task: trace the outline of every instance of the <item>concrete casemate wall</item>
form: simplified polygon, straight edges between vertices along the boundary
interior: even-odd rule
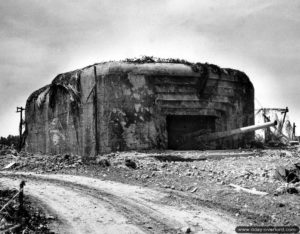
[[[93,157],[98,154],[116,151],[154,149],[181,149],[180,135],[203,129],[203,133],[215,131],[223,131],[254,124],[254,88],[248,77],[242,72],[231,69],[223,69],[211,64],[193,64],[166,60],[162,62],[153,61],[149,62],[126,61],[122,62],[108,62],[97,64],[78,70],[58,75],[50,84],[36,91],[28,98],[26,106],[26,148],[29,152],[53,154],[64,153],[73,153]],[[250,141],[255,136],[251,133],[218,140],[212,144],[211,148],[235,148]],[[193,142],[193,144],[186,144],[184,149],[201,149],[201,143]]]

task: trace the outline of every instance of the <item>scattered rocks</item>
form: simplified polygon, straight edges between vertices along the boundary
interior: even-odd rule
[[[12,170],[25,170],[40,172],[39,173],[56,171],[60,170],[64,168],[74,168],[78,167],[83,164],[82,157],[77,155],[70,154],[50,155],[35,155],[29,154],[25,152],[20,152],[17,157],[13,156],[13,158],[7,154],[6,159],[1,162],[3,169]]]
[[[274,180],[276,172],[276,167],[281,164],[284,169],[290,170],[289,165],[293,165],[299,162],[298,152],[282,153],[282,150],[267,150],[263,151],[257,151],[249,156],[238,157],[231,153],[230,156],[212,160],[197,160],[203,153],[209,158],[209,153],[201,152],[171,152],[177,155],[175,161],[160,161],[152,155],[165,154],[165,152],[152,153],[146,152],[118,152],[99,156],[88,164],[98,171],[94,174],[103,179],[114,180],[117,173],[121,176],[121,180],[125,183],[136,183],[150,186],[154,186],[168,189],[169,193],[177,193],[181,191],[191,198],[193,193],[206,201],[217,201],[223,204],[227,204],[247,210],[258,210],[256,203],[261,204],[269,199],[274,199],[273,205],[270,212],[277,209],[282,212],[289,207],[285,199],[296,199],[299,197],[288,195],[291,193],[296,194],[300,189],[300,183],[290,183],[288,184],[284,181]],[[18,162],[15,166],[14,170],[30,170],[38,172],[55,172],[65,168],[70,168],[74,172],[89,174],[89,166],[79,166],[83,163],[81,157],[72,154],[54,155],[33,155],[23,152],[16,156],[8,155],[9,161],[4,164],[6,165],[11,162]],[[276,197],[268,196],[260,201],[254,198],[254,195],[247,193],[238,193],[228,186],[224,186],[232,183],[250,189],[254,187],[259,191],[263,191],[275,195],[286,194],[287,196]],[[196,160],[178,160],[182,157],[191,157],[192,154]],[[277,208],[279,202],[286,204],[285,208]],[[250,198],[245,206],[245,197]],[[282,220],[280,215],[276,215],[276,219]],[[184,233],[188,233],[188,226]],[[237,216],[244,216],[238,213]],[[264,207],[269,207],[270,203]],[[171,192],[169,189],[176,190]]]
[[[17,150],[12,147],[11,147],[4,145],[0,145],[0,156],[3,156],[9,154],[15,156],[19,155],[18,154]]]
[[[182,230],[181,231],[184,233],[192,233],[192,229],[189,227],[184,227],[180,229]]]
[[[49,220],[55,220],[56,218],[54,216],[50,215],[46,215],[45,218]]]
[[[150,176],[146,174],[142,174],[144,175],[141,175],[141,179],[146,179],[150,178]]]
[[[286,193],[291,194],[300,194],[300,184],[299,182],[294,184],[293,183],[285,184],[282,185],[278,187],[275,191],[274,195],[277,195],[288,194]]]
[[[137,166],[136,162],[130,159],[125,159],[125,165],[130,168],[135,169],[137,168]]]
[[[293,165],[289,165],[289,167],[285,167],[281,166],[277,167],[275,171],[274,178],[278,180],[290,183],[295,183],[300,181],[300,162],[298,162]]]
[[[111,165],[110,161],[108,159],[104,158],[97,158],[96,161],[101,167],[110,167]]]

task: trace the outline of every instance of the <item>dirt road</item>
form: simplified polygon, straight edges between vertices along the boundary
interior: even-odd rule
[[[206,208],[197,206],[189,207],[183,204],[179,206],[172,206],[161,201],[167,200],[169,194],[157,191],[147,188],[130,185],[80,176],[52,174],[14,173],[7,172],[0,174],[1,178],[1,184],[10,187],[17,187],[21,179],[26,180],[25,194],[29,194],[39,200],[46,209],[60,220],[60,223],[54,227],[55,231],[59,233],[177,233],[186,232],[190,228],[193,233],[235,233],[235,220],[222,213],[210,210]]]

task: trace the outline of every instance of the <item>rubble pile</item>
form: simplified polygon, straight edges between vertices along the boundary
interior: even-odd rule
[[[69,154],[47,155],[35,155],[24,152],[20,152],[15,156],[10,155],[6,155],[6,165],[2,169],[17,170],[32,171],[40,173],[45,173],[49,172],[58,171],[62,169],[75,168],[83,164],[82,157],[77,155]]]
[[[275,174],[274,177],[279,180],[289,183],[295,183],[300,182],[300,163],[296,163],[292,165],[291,164],[289,168],[285,168],[281,166],[276,168]]]
[[[228,151],[223,153],[215,151],[198,151],[180,152],[176,151],[152,152],[143,153],[137,152],[124,152],[98,156],[98,162],[102,159],[108,160],[111,166],[107,167],[103,167],[98,164],[98,168],[102,168],[95,175],[103,179],[116,180],[126,183],[130,183],[164,189],[168,189],[171,194],[182,194],[185,199],[200,203],[212,207],[216,206],[234,213],[236,217],[246,217],[244,223],[249,224],[250,221],[260,225],[265,224],[271,224],[294,225],[300,222],[299,215],[298,217],[300,207],[299,200],[299,193],[296,193],[294,188],[299,188],[299,182],[295,183],[279,180],[275,177],[278,166],[286,168],[295,168],[292,166],[300,162],[300,152],[295,148],[293,149],[276,149],[240,151]],[[136,165],[135,169],[126,165],[129,160],[134,161]],[[172,202],[176,203],[176,199]]]
[[[254,217],[258,223],[272,222],[276,223],[289,224],[300,222],[293,219],[300,209],[299,199],[300,183],[299,172],[300,152],[297,148],[283,149],[210,151],[180,151],[116,152],[108,154],[99,155],[93,160],[84,161],[80,156],[70,154],[52,155],[34,155],[23,152],[17,153],[16,157],[13,151],[2,157],[1,165],[8,170],[32,171],[38,173],[64,173],[88,176],[108,180],[163,189],[168,189],[171,194],[183,194],[185,198],[211,206],[215,204],[232,212],[236,212],[237,216],[241,214],[250,219]],[[261,207],[264,207],[264,215],[261,216]],[[277,209],[279,203],[285,206],[280,205],[281,210]],[[285,212],[280,211],[285,207]]]
[[[130,152],[114,153],[98,156],[96,162],[100,165],[104,165],[103,162],[107,160],[112,168],[128,170],[129,172],[135,169],[134,172],[125,174],[134,178],[144,180],[145,182],[154,183],[162,187],[175,189],[183,191],[188,190],[193,190],[201,182],[208,181],[206,182],[222,185],[229,185],[233,183],[240,186],[248,188],[252,188],[273,194],[277,187],[284,186],[290,181],[277,180],[276,173],[278,166],[287,167],[300,161],[298,151],[280,150],[253,150],[246,153],[227,153],[221,159],[217,159],[208,154],[201,152],[191,152],[187,154],[184,152],[146,153]],[[128,162],[135,163],[135,168],[131,167]],[[181,182],[186,180],[186,184]],[[178,178],[178,183],[175,178]]]
[[[274,178],[278,180],[283,182],[283,183],[276,191],[276,195],[279,195],[287,193],[294,194],[300,194],[300,163],[297,163],[290,165],[287,167],[283,167],[281,166],[277,167],[274,174]]]
[[[252,150],[250,151],[238,151],[226,153],[218,153],[218,157],[212,153],[198,151],[188,152],[183,151],[147,152],[117,152],[104,155],[98,155],[95,161],[89,162],[97,168],[111,168],[117,171],[124,171],[125,176],[132,177],[135,181],[140,179],[146,182],[150,182],[162,187],[175,189],[183,191],[188,190],[193,190],[198,183],[205,181],[212,183],[223,185],[229,185],[232,183],[247,188],[254,188],[264,192],[273,193],[276,189],[280,187],[278,194],[282,194],[282,191],[292,191],[297,194],[298,188],[290,189],[292,185],[295,187],[300,180],[295,179],[291,184],[290,179],[285,180],[278,178],[278,168],[287,168],[280,170],[291,178],[292,174],[288,174],[288,168],[299,163],[298,150]],[[73,169],[85,171],[88,166],[84,164],[81,156],[70,154],[48,155],[34,155],[24,152],[17,153],[16,151],[6,149],[6,156],[1,165],[3,170],[15,170],[32,171],[40,173],[47,173],[57,171],[66,171]],[[174,179],[178,177],[178,181]]]
[[[2,156],[6,155],[11,154],[15,156],[19,155],[18,154],[17,150],[12,146],[0,145],[0,156]]]

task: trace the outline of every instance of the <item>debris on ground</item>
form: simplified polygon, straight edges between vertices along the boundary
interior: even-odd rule
[[[125,165],[130,168],[135,169],[137,168],[137,165],[133,160],[129,159],[125,159]]]
[[[182,230],[181,231],[184,233],[192,233],[192,231],[190,227],[184,227],[180,229]]]
[[[41,234],[48,234],[52,233],[48,226],[48,222],[47,218],[44,213],[41,209],[35,206],[33,202],[31,202],[29,198],[25,196],[23,205],[21,210],[20,206],[17,195],[18,195],[18,190],[13,190],[4,188],[0,186],[0,206],[1,210],[0,219],[0,233],[15,233],[30,234],[34,233]],[[15,197],[17,199],[11,199]]]
[[[195,193],[198,189],[198,187],[193,188],[190,192],[192,193]]]
[[[277,167],[275,173],[274,178],[284,182],[291,183],[295,183],[300,181],[300,163],[296,163],[288,167],[285,167],[281,166]]]
[[[12,162],[8,164],[2,169],[12,169],[15,165],[16,167],[16,162]]]
[[[255,188],[251,189],[244,188],[238,185],[232,184],[228,184],[232,187],[233,187],[238,191],[242,191],[253,194],[258,195],[259,195],[263,196],[268,194],[269,193],[259,191],[258,192]]]
[[[96,161],[96,163],[103,167],[107,167],[111,166],[110,161],[108,159],[104,158],[97,158]]]
[[[300,194],[300,183],[290,184],[292,183],[286,183],[282,185],[277,188],[274,194],[275,195],[289,194]]]
[[[300,224],[300,216],[295,215],[300,210],[299,195],[299,184],[294,180],[300,160],[298,147],[292,147],[281,149],[251,149],[203,151],[168,151],[116,152],[99,156],[85,164],[82,157],[72,154],[50,155],[33,155],[22,151],[16,156],[9,155],[3,156],[0,162],[0,169],[12,162],[16,162],[16,165],[8,170],[21,171],[32,171],[38,173],[63,173],[88,176],[142,186],[146,186],[178,193],[184,194],[184,199],[190,202],[199,202],[210,207],[220,208],[234,214],[239,213],[239,219],[245,217],[255,224]],[[285,203],[284,211],[277,211],[277,203]],[[231,184],[241,187],[243,192],[238,192],[229,185]],[[283,179],[278,179],[279,168],[284,168],[280,174]],[[257,199],[257,193],[264,195]]]
[[[0,168],[7,170],[9,169],[18,170],[31,170],[35,172],[39,172],[41,173],[57,171],[62,169],[71,168],[75,168],[83,164],[82,157],[77,155],[69,154],[47,155],[35,155],[25,152],[21,152],[16,155],[12,157],[9,153],[0,163]]]
[[[275,169],[274,178],[275,179],[282,182],[282,183],[276,190],[274,194],[274,195],[293,194],[300,194],[300,163],[298,162],[299,163],[292,164],[285,166],[279,166]]]
[[[12,146],[0,145],[0,156],[6,155],[10,154],[11,155],[17,156],[18,154],[17,150],[13,147],[15,146]]]

